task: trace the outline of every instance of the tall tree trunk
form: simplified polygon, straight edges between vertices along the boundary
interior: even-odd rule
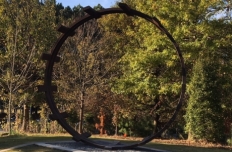
[[[160,120],[159,122],[160,118],[160,114],[159,114],[156,112],[155,112],[154,127],[154,133],[157,133],[159,130],[160,124]],[[160,102],[161,102],[159,97],[157,97],[154,99],[155,105],[155,106],[153,110],[152,111],[158,111],[160,108]]]
[[[191,134],[191,129],[189,129],[188,134],[188,139],[186,140],[191,141],[194,139],[192,133]]]
[[[24,105],[23,118],[23,123],[22,128],[24,132],[27,132],[29,128],[29,108],[25,103]]]
[[[17,132],[19,131],[17,130],[21,129],[19,127],[20,123],[19,112],[17,111],[19,111],[16,107],[15,114],[15,128]]]
[[[116,105],[114,105],[114,117],[115,131],[115,136],[119,135],[118,134],[118,119],[117,110],[118,110]]]
[[[8,124],[9,125],[8,128],[9,126],[8,130],[10,136],[11,134],[11,114],[12,108],[11,110],[12,100],[12,91],[11,93],[12,89],[11,91],[12,85],[11,83],[10,85],[10,90],[9,97],[9,101],[8,105],[9,103],[8,108]]]
[[[115,128],[115,136],[118,136],[118,125],[116,121]]]
[[[159,122],[160,115],[156,113],[155,119],[154,122],[154,133],[157,133],[159,131],[160,121]]]
[[[81,102],[80,107],[79,120],[80,118],[79,123],[79,131],[78,131],[81,135],[83,132],[83,118],[84,104],[84,93],[82,90],[81,95]]]

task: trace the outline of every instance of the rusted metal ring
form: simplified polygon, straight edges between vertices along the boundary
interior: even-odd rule
[[[155,138],[163,133],[163,131],[167,129],[175,119],[179,110],[180,110],[183,102],[186,88],[186,72],[183,58],[180,49],[178,45],[172,36],[162,25],[159,20],[155,17],[151,17],[143,13],[136,10],[132,9],[127,5],[123,3],[119,3],[119,8],[114,8],[104,9],[100,11],[96,11],[89,6],[84,8],[84,11],[88,14],[75,22],[69,27],[60,26],[59,31],[63,33],[59,38],[51,50],[51,54],[44,54],[43,59],[47,61],[45,73],[44,84],[43,86],[40,86],[40,90],[45,92],[47,102],[53,114],[54,119],[58,121],[59,123],[68,133],[72,135],[74,140],[81,141],[90,145],[105,149],[126,149],[131,148],[145,144],[149,142]],[[59,58],[57,56],[60,49],[62,45],[69,36],[73,35],[74,31],[81,25],[90,20],[95,18],[95,19],[99,18],[104,15],[110,14],[114,14],[116,13],[123,13],[129,16],[137,16],[142,18],[153,24],[164,33],[170,40],[173,44],[176,50],[182,70],[181,74],[182,78],[182,84],[181,91],[178,103],[174,113],[170,119],[162,129],[158,132],[149,136],[144,138],[143,140],[133,144],[125,145],[102,145],[91,140],[75,131],[66,121],[62,115],[57,108],[53,97],[52,92],[56,90],[56,87],[52,86],[52,74],[54,63],[59,61]]]

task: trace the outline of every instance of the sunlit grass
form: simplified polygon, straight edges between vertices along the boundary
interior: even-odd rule
[[[31,146],[27,146],[11,150],[7,151],[10,152],[62,152],[56,149],[53,149],[39,146],[33,145],[29,145]]]
[[[29,143],[39,142],[43,142],[60,141],[71,140],[72,138],[71,136],[66,134],[62,135],[60,134],[56,135],[48,134],[30,134],[26,135],[14,135],[10,136],[0,137],[0,150],[7,148],[8,148],[19,145]]]
[[[27,143],[44,142],[61,141],[65,141],[72,140],[72,137],[68,134],[29,134],[25,135],[16,135],[12,136],[0,137],[0,150]],[[175,152],[228,152],[232,150],[228,148],[230,147],[198,147],[195,145],[191,145],[186,144],[184,145],[177,140],[176,142],[171,140],[170,139],[170,143],[162,143],[161,144],[162,140],[155,140],[144,146],[152,148],[165,150]],[[118,137],[113,139],[112,137],[106,136],[92,136],[91,138],[94,140],[121,141],[122,143],[129,144],[136,142],[142,138],[128,138]],[[11,150],[12,152],[21,151],[41,151],[51,152],[56,151],[58,150],[47,149],[49,148],[40,147],[33,145],[29,146],[27,146],[15,149],[16,150]]]

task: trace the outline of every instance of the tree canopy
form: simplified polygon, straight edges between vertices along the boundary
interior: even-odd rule
[[[73,128],[79,123],[79,133],[87,127],[83,124],[88,123],[88,131],[94,132],[94,125],[99,121],[97,116],[100,110],[104,111],[107,120],[106,129],[112,133],[129,133],[134,136],[146,136],[160,130],[175,110],[181,89],[181,68],[175,49],[167,37],[158,29],[150,23],[141,18],[122,14],[111,14],[88,22],[76,29],[74,36],[68,38],[61,48],[59,56],[62,60],[54,65],[53,74],[53,83],[58,86],[58,92],[54,93],[57,106],[60,112],[67,111],[69,115],[68,121]],[[196,0],[161,0],[157,1],[151,0],[120,0],[132,8],[149,15],[157,17],[178,43],[183,54],[187,70],[187,91],[184,105],[175,123],[162,136],[177,134],[176,130],[192,139],[201,139],[212,142],[225,142],[230,135],[232,118],[231,97],[231,75],[232,71],[231,66],[232,31],[231,24],[231,1],[219,0],[204,1]],[[2,105],[7,105],[9,121],[12,114],[17,113],[18,124],[23,124],[23,130],[28,131],[33,124],[39,128],[45,128],[44,132],[53,126],[48,117],[50,112],[44,101],[43,94],[36,92],[35,86],[42,84],[44,64],[40,58],[43,53],[47,53],[55,42],[59,35],[56,31],[56,27],[61,24],[68,27],[75,20],[84,16],[83,6],[65,7],[60,3],[55,4],[53,0],[38,1],[16,0],[0,0],[0,97]],[[30,112],[40,115],[37,122],[33,121]],[[98,11],[104,9],[100,4],[93,8]],[[25,112],[12,112],[17,109]]]

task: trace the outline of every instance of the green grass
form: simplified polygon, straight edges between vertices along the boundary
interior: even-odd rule
[[[39,146],[33,145],[29,145],[31,146],[27,146],[11,150],[7,151],[10,152],[62,152],[60,151],[55,149],[47,148]]]
[[[46,135],[42,135],[36,134],[38,135],[16,135],[12,136],[0,137],[0,150],[4,149],[23,144],[37,142],[42,142],[61,141],[65,141],[70,140],[73,138],[71,136],[67,135],[49,135],[51,134]],[[232,150],[230,149],[214,148],[210,148],[198,147],[181,145],[165,144],[151,142],[144,146],[152,148],[165,150],[175,152],[228,152]],[[29,145],[31,146],[27,146],[15,149],[16,150],[11,150],[11,152],[16,152],[16,151],[20,152],[27,151],[34,152],[32,151],[44,152],[42,151],[49,152],[54,152],[59,150],[50,149],[33,145]],[[111,141],[113,140],[120,141],[123,143],[130,144],[136,141],[127,140],[99,138],[95,137],[92,139],[99,140],[103,140]]]
[[[175,152],[227,152],[232,151],[228,149],[216,148],[212,148],[196,147],[192,146],[178,145],[162,144],[154,143],[150,143],[146,146],[148,147],[152,147],[153,148],[165,150]]]
[[[63,135],[12,135],[14,136],[10,136],[0,137],[0,150],[8,148],[19,145],[28,143],[39,142],[43,142],[60,141],[71,140],[72,138],[71,136]]]
[[[146,147],[152,148],[156,149],[165,150],[172,152],[228,152],[232,150],[228,148],[215,148],[201,147],[182,145],[166,144],[160,143],[156,143],[152,141],[153,142],[151,142],[143,146]],[[121,143],[130,144],[134,143],[137,141],[125,140],[119,140],[117,139],[116,141],[120,141]],[[114,141],[116,140],[114,139],[106,139],[110,141]],[[101,140],[104,138],[93,138],[96,139]]]

